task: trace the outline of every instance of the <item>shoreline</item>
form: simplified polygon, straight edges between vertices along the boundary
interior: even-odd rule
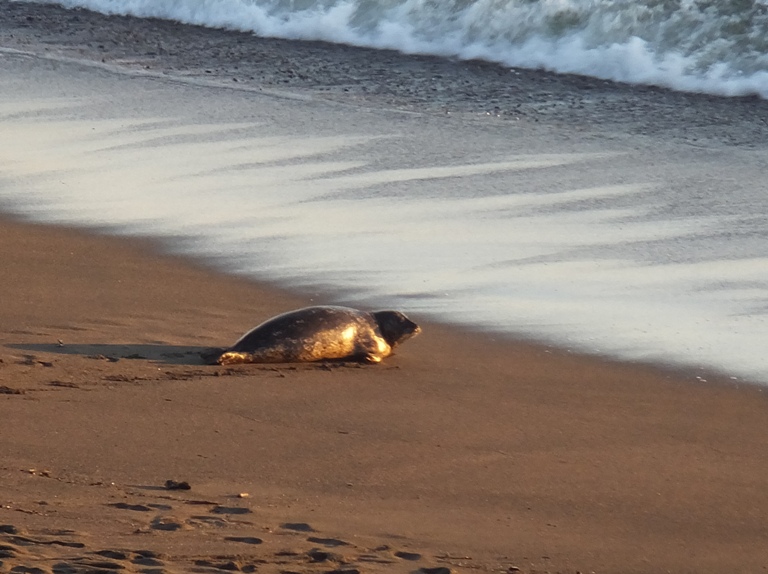
[[[287,311],[300,306],[350,304],[339,300],[339,293],[328,291],[311,291],[228,271],[204,255],[186,254],[174,250],[165,238],[148,235],[126,235],[96,228],[88,228],[70,224],[34,220],[22,214],[0,211],[0,225],[16,228],[23,235],[27,229],[45,235],[47,231],[54,235],[73,236],[87,243],[105,242],[109,245],[122,246],[145,257],[169,262],[246,289],[258,291],[268,307]],[[478,340],[479,345],[487,344],[498,348],[511,347],[525,348],[537,355],[546,354],[624,369],[643,371],[659,379],[684,381],[693,387],[736,390],[749,389],[761,394],[766,391],[766,384],[743,377],[734,377],[714,369],[676,364],[671,362],[622,359],[611,355],[575,350],[555,342],[506,331],[498,331],[480,326],[454,323],[432,319],[420,320],[418,324],[443,333],[451,333],[458,339]],[[243,331],[232,330],[231,343],[256,324],[254,323]],[[189,363],[211,366],[194,356]],[[210,347],[222,347],[226,343],[219,340]],[[267,320],[272,314],[262,317]]]
[[[577,357],[600,364],[611,365],[655,373],[658,378],[684,381],[697,388],[713,386],[738,390],[742,388],[753,389],[762,394],[765,390],[767,383],[744,376],[734,376],[716,368],[697,366],[680,362],[623,358],[607,353],[592,352],[579,348],[578,344],[569,345],[520,332],[494,330],[492,327],[452,322],[431,317],[418,323],[443,332],[452,332],[455,336],[479,340],[501,347],[510,346],[531,349],[537,354],[550,353],[567,357]],[[320,305],[331,305],[356,306],[343,299],[343,293],[330,287],[320,290],[292,287],[284,282],[262,279],[246,274],[233,272],[205,255],[190,253],[181,253],[165,238],[148,235],[116,233],[107,229],[88,228],[66,223],[55,223],[30,219],[23,214],[0,211],[0,224],[7,223],[16,225],[58,229],[67,232],[79,233],[97,240],[103,239],[125,243],[151,255],[178,261],[211,275],[229,278],[237,282],[263,290],[273,299],[282,302],[282,311],[276,310],[275,314],[303,306]],[[232,342],[258,323],[254,323],[239,333],[233,332]],[[221,347],[225,343],[219,342],[208,346]],[[378,309],[366,307],[362,310],[371,311]],[[271,316],[263,316],[264,321]]]

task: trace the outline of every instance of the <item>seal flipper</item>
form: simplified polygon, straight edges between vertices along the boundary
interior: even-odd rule
[[[379,363],[386,357],[392,354],[392,348],[385,339],[377,334],[372,333],[358,342],[356,352],[351,358],[355,358],[360,361],[371,364],[375,364]]]
[[[214,358],[214,364],[226,365],[231,364],[243,364],[259,362],[254,357],[252,353],[232,351],[226,349],[222,349],[218,356]]]

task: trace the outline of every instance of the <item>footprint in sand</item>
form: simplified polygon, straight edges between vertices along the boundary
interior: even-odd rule
[[[146,505],[138,504],[130,504],[122,502],[117,503],[109,503],[108,506],[124,510],[128,510],[140,512],[151,512],[152,508]]]
[[[153,530],[168,531],[175,531],[188,528],[183,521],[171,516],[156,516],[151,522],[150,526]]]
[[[349,543],[338,539],[333,538],[329,538],[309,537],[307,541],[329,547],[349,546]]]
[[[230,537],[225,537],[224,540],[254,545],[258,545],[263,543],[262,539],[254,537],[242,537],[232,536]]]
[[[8,544],[0,544],[0,566],[3,566],[3,559],[13,559],[27,554],[24,550],[14,545]]]
[[[160,559],[164,556],[154,551],[146,550],[140,550],[126,551],[105,549],[107,550],[95,551],[92,554],[113,560],[124,561],[140,566],[163,566],[164,562]]]
[[[204,502],[210,505],[208,514],[187,516],[183,507],[181,516],[157,511],[174,510],[169,504],[114,502],[103,504],[113,508],[147,516],[146,526],[134,533],[191,531],[195,528],[225,530],[217,539],[222,545],[218,551],[205,555],[180,555],[171,560],[166,556],[149,550],[128,550],[121,547],[87,551],[75,532],[62,530],[31,534],[12,525],[0,525],[0,571],[16,574],[105,574],[120,572],[127,574],[171,574],[175,572],[215,573],[232,572],[256,572],[288,574],[379,574],[392,568],[417,574],[453,574],[457,571],[447,566],[427,566],[418,562],[424,559],[423,553],[403,548],[397,549],[387,545],[366,548],[339,538],[324,536],[309,524],[301,522],[282,523],[276,532],[263,528],[267,535],[253,536],[255,524],[240,519],[238,515],[252,514],[250,508],[217,504],[211,501]],[[281,538],[291,542],[291,547],[278,551],[269,548]],[[168,539],[185,540],[188,532]]]
[[[253,513],[250,509],[243,507],[231,507],[217,506],[211,510],[212,513],[217,514],[237,515],[248,514]]]
[[[0,525],[0,572],[19,574],[107,574],[111,572],[123,572],[127,574],[169,574],[176,572],[216,573],[274,571],[264,566],[278,567],[277,571],[286,574],[294,571],[298,574],[356,574],[377,572],[360,566],[364,561],[392,565],[394,559],[388,547],[365,550],[338,538],[314,536],[294,540],[300,547],[272,554],[271,558],[256,553],[254,548],[266,543],[264,539],[244,533],[220,537],[223,542],[250,545],[255,551],[241,550],[205,556],[178,556],[170,563],[167,556],[148,550],[130,550],[119,548],[84,550],[85,544],[70,538],[78,533],[67,531],[47,531],[45,536],[32,535],[11,525]],[[188,520],[168,515],[155,515],[149,526],[152,530],[171,531],[190,528],[188,523],[195,518],[202,524],[205,518],[226,528],[242,528],[244,524],[230,522],[226,516],[211,515],[192,517]],[[111,503],[112,507],[133,512],[144,513],[164,505]],[[294,533],[316,531],[306,523],[292,523]],[[434,571],[426,574],[446,574],[446,571]],[[340,554],[336,548],[344,548],[346,554]],[[314,548],[306,549],[308,544],[315,544]],[[402,556],[414,554],[401,551]],[[369,556],[378,560],[365,560]]]
[[[412,552],[400,551],[396,551],[393,555],[404,560],[411,561],[417,561],[421,559],[423,555],[416,553]]]
[[[199,559],[194,562],[195,566],[207,568],[204,570],[196,570],[200,572],[209,572],[208,567],[217,570],[252,573],[257,571],[257,565],[253,563],[243,563],[240,559],[222,560],[205,560]]]
[[[165,562],[159,559],[161,555],[147,550],[138,550],[132,551],[107,549],[103,550],[90,552],[91,556],[69,558],[67,561],[58,562],[52,566],[52,574],[82,574],[86,573],[99,574],[107,574],[107,572],[140,572],[144,574],[160,574],[167,571],[157,567],[165,567]]]
[[[378,565],[386,565],[391,567],[400,561],[411,562],[417,562],[423,559],[423,554],[405,549],[399,550],[393,549],[388,545],[384,545],[373,548],[363,549],[347,541],[335,537],[309,536],[305,541],[319,546],[304,552],[300,552],[295,549],[281,551],[274,555],[285,565],[298,562],[319,567],[323,566],[333,568],[332,570],[321,570],[322,574],[353,574],[359,572],[357,564]],[[283,523],[280,528],[295,532],[318,532],[307,523]],[[424,574],[451,574],[452,570],[446,567],[438,567],[421,569],[417,568],[413,573]],[[282,569],[281,574],[287,574],[290,570]],[[338,550],[343,550],[345,554],[337,554]]]
[[[310,562],[317,563],[333,561],[340,563],[346,561],[345,557],[339,554],[329,552],[317,549],[310,549],[306,554],[310,561]]]
[[[152,551],[145,550],[143,551],[135,551],[136,556],[131,559],[132,563],[139,566],[163,566],[164,564],[162,559],[162,555]]]
[[[61,538],[78,534],[69,530],[53,530],[45,531],[46,536],[33,536],[24,530],[13,525],[0,525],[0,571],[18,574],[64,574],[88,572],[103,572],[123,568],[118,564],[105,560],[101,557],[94,559],[80,556],[64,561],[62,557],[67,556],[74,550],[79,550],[85,547],[83,543]],[[109,568],[103,568],[109,563]]]
[[[87,558],[81,558],[73,559],[68,562],[61,562],[53,565],[53,574],[64,574],[86,572],[90,572],[121,571],[125,569],[125,565],[110,560]]]
[[[316,532],[316,530],[306,523],[284,523],[279,526],[284,529],[289,530],[300,532]]]
[[[55,539],[49,540],[29,538],[22,536],[12,536],[11,540],[23,546],[32,546],[36,545],[49,546],[59,546],[73,548],[82,548],[86,545],[82,543]]]
[[[203,515],[195,515],[186,520],[190,526],[197,527],[201,527],[224,528],[230,525],[230,522],[223,518]]]
[[[107,558],[118,560],[127,560],[129,557],[129,553],[115,550],[102,550],[100,551],[94,551],[93,554]]]
[[[136,550],[108,549],[82,552],[86,545],[81,542],[60,538],[64,536],[69,537],[79,535],[72,530],[46,531],[41,535],[32,535],[24,530],[10,524],[2,524],[0,528],[0,571],[16,574],[105,574],[112,572],[138,573],[145,574],[167,574],[172,571],[166,570],[165,556],[150,550]]]
[[[363,553],[356,558],[358,562],[373,564],[393,564],[396,562],[387,555],[383,555],[367,553]]]
[[[149,529],[157,531],[176,531],[186,527],[183,521],[178,520],[176,517],[171,516],[157,515],[149,522]],[[151,512],[159,510],[164,511],[172,510],[171,506],[163,504],[133,504],[122,502],[116,503],[108,503],[107,506],[113,507],[118,509],[136,512]]]

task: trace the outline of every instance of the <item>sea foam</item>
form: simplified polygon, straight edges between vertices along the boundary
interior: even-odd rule
[[[68,7],[81,7],[105,13],[172,19],[183,23],[253,32],[261,36],[323,41],[466,59],[482,59],[507,65],[586,75],[624,82],[657,85],[684,91],[696,91],[728,96],[754,94],[768,98],[768,0],[550,0],[323,0],[65,0],[58,3]]]

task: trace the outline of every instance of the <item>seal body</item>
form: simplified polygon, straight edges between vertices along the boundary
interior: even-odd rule
[[[420,332],[420,328],[403,314],[396,311],[381,311],[370,313],[351,308],[336,306],[313,306],[281,314],[259,325],[244,335],[231,347],[209,356],[217,364],[251,363],[277,363],[308,362],[326,360],[353,360],[377,363],[391,354],[396,345]]]

